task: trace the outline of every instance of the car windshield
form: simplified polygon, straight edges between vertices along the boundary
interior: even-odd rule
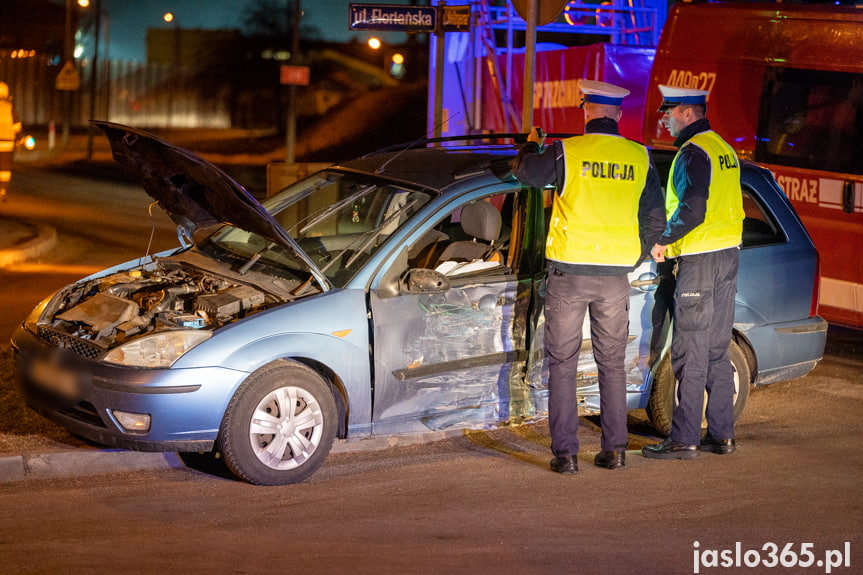
[[[334,172],[322,172],[309,178],[303,179],[263,202],[263,206],[300,246],[335,287],[342,287],[397,229],[431,199],[430,194],[367,176]],[[209,241],[246,257],[255,257],[254,266],[271,265],[287,267],[283,274],[306,267],[287,248],[273,245],[258,236],[229,226],[210,237]],[[272,275],[281,275],[273,270],[265,270]]]

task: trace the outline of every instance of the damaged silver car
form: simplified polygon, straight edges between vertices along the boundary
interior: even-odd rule
[[[513,178],[509,167],[516,150],[510,145],[432,146],[381,152],[329,168],[293,184],[261,203],[216,167],[190,153],[135,128],[100,122],[117,160],[178,224],[179,248],[110,268],[57,291],[34,310],[12,337],[20,376],[29,404],[74,433],[101,444],[137,450],[221,453],[232,473],[257,485],[302,482],[322,464],[335,440],[517,424],[545,417],[547,372],[542,342],[546,228],[554,191],[526,188]],[[790,379],[808,373],[822,356],[827,327],[811,306],[818,280],[817,254],[797,217],[768,172],[748,164],[743,169],[748,228],[742,252],[736,329],[732,350],[738,385],[736,409],[742,411],[750,385]],[[660,431],[668,430],[676,384],[668,366],[668,315],[658,298],[656,265],[646,260],[632,275],[631,336],[627,354],[629,408],[645,408]],[[596,373],[588,341],[581,359],[580,388],[585,414],[598,412]],[[774,281],[783,274],[794,274],[795,282]]]

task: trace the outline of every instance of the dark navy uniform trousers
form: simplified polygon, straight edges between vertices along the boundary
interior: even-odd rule
[[[551,449],[555,456],[577,455],[578,451],[578,408],[577,389],[578,361],[582,340],[582,326],[586,313],[590,318],[590,329],[593,351],[597,366],[600,393],[601,443],[604,450],[625,450],[628,444],[626,400],[626,387],[624,363],[629,327],[629,283],[626,275],[596,276],[569,274],[556,271],[553,264],[549,267],[545,308],[545,344],[549,365],[549,422],[552,441]]]
[[[698,444],[701,437],[702,414],[706,415],[709,433],[716,439],[734,439],[734,414],[733,401],[734,391],[733,370],[727,351],[732,335],[739,256],[739,250],[735,248],[678,257],[674,302],[674,321],[672,345],[672,367],[678,382],[678,403],[673,413],[670,439],[688,444]],[[707,408],[704,412],[705,390],[707,394]]]

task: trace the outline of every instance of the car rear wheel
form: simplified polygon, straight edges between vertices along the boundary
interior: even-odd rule
[[[330,386],[314,371],[303,365],[288,361],[278,361],[267,365],[252,374],[239,389],[228,406],[220,432],[220,447],[228,468],[239,477],[254,484],[273,485],[297,483],[311,476],[321,465],[330,451],[337,429],[337,411]]]
[[[672,371],[670,352],[663,359],[655,374],[651,393],[646,411],[651,423],[658,432],[666,436],[670,434],[673,411],[678,402],[677,395],[678,383]],[[744,353],[733,340],[729,345],[728,354],[734,370],[734,383],[735,387],[734,402],[734,417],[736,422],[742,413],[749,395],[749,389],[751,384],[749,367]],[[706,420],[702,414],[702,428],[706,428],[707,424]],[[705,392],[705,410],[707,396]]]

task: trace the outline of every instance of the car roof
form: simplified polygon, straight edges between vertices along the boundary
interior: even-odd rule
[[[491,135],[461,136],[424,140],[384,149],[356,159],[337,164],[331,168],[368,174],[439,192],[445,191],[449,186],[473,177],[483,180],[493,178],[502,181],[515,181],[512,171],[512,163],[520,146],[525,140],[525,134],[493,134]],[[676,150],[648,148],[664,187]],[[747,161],[741,161],[742,175],[765,169]],[[574,136],[573,134],[549,134],[547,138],[562,139]],[[467,142],[454,146],[454,142]]]
[[[431,190],[442,192],[454,183],[476,176],[493,176],[502,181],[513,180],[511,163],[517,152],[517,147],[513,145],[479,145],[416,147],[410,145],[401,149],[387,149],[336,165],[331,168],[364,173],[425,188]]]

